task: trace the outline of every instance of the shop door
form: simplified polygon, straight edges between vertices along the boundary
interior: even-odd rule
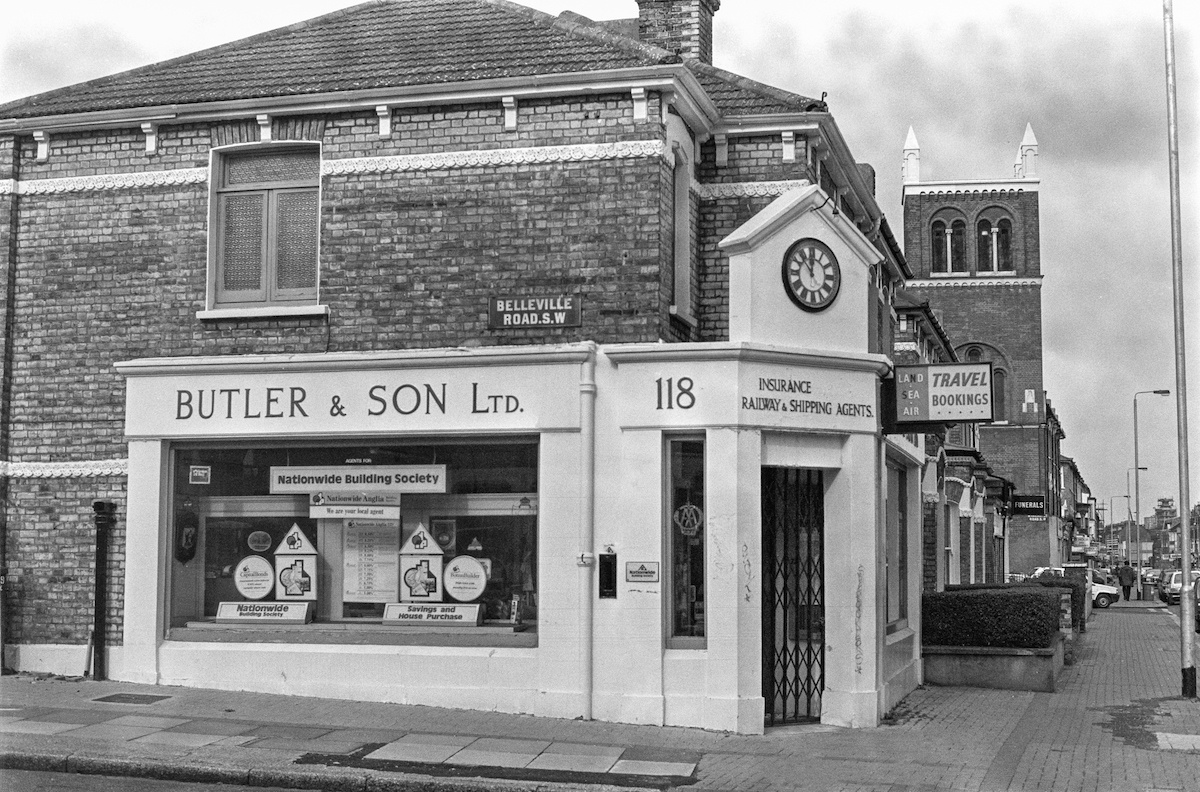
[[[766,467],[762,468],[762,549],[763,573],[762,609],[763,663],[762,674],[766,726],[819,719],[824,681],[824,648],[823,473],[819,470]]]

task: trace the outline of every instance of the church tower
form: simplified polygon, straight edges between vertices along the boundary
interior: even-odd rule
[[[1038,144],[1028,124],[1010,177],[986,180],[921,180],[920,146],[911,127],[904,145],[902,163],[902,193],[905,255],[916,276],[905,289],[917,301],[928,301],[951,337],[961,362],[992,362],[994,374],[993,393],[995,423],[980,425],[980,449],[994,472],[1012,482],[1017,495],[1044,497],[1045,515],[1021,515],[1010,520],[1010,572],[1028,573],[1036,566],[1057,566],[1069,557],[1069,539],[1064,541],[1058,492],[1057,457],[1062,431],[1045,395],[1043,382],[1042,275],[1040,254]]]

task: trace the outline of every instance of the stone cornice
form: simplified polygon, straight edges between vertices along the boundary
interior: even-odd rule
[[[15,479],[76,478],[88,478],[126,475],[128,471],[128,459],[111,459],[109,460],[88,460],[73,462],[42,463],[38,462],[0,462],[0,477]]]
[[[610,143],[494,149],[411,155],[338,159],[330,159],[322,162],[322,175],[332,175],[418,171],[528,164],[576,162],[665,156],[664,142],[657,140],[641,140]]]
[[[902,199],[910,195],[981,195],[995,192],[1004,193],[1039,192],[1040,178],[1030,179],[1013,179],[946,181],[907,183],[902,185]]]
[[[694,184],[695,191],[702,200],[711,200],[731,198],[756,197],[777,197],[793,189],[797,189],[810,185],[809,181],[801,179],[797,180],[703,184]]]
[[[964,287],[1015,286],[1040,286],[1043,279],[1041,275],[1033,278],[999,277],[971,278],[949,278],[910,280],[905,283],[905,288]]]
[[[0,195],[13,195],[16,191],[16,181],[12,179],[0,180]]]

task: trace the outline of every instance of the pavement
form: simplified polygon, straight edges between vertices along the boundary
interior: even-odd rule
[[[807,790],[858,792],[1036,792],[1200,792],[1200,699],[1182,699],[1179,609],[1135,600],[1096,611],[1073,645],[1074,662],[1065,668],[1054,694],[927,685],[911,693],[877,729],[848,729],[814,724],[779,727],[759,736],[402,705],[357,702],[19,674],[0,678],[0,768],[355,792],[521,790],[695,789],[709,792]]]

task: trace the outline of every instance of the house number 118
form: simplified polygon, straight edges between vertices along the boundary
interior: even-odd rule
[[[660,378],[656,379],[657,391],[657,410],[690,409],[695,405],[696,398],[692,391],[694,383],[690,377],[681,377],[677,379],[671,378]]]

